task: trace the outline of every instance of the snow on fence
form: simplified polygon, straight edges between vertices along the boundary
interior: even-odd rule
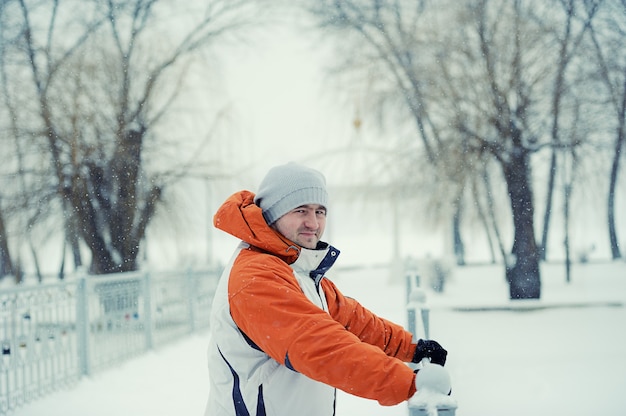
[[[0,290],[0,344],[2,352],[0,359],[0,415],[8,414],[12,410],[51,392],[76,383],[82,376],[89,375],[208,326],[209,310],[220,273],[216,270],[158,273],[137,272],[103,276],[82,276],[59,282]]]
[[[418,267],[415,263],[410,261],[406,264],[404,269],[406,286],[406,304],[408,328],[413,335],[414,343],[420,338],[429,339],[430,325],[430,310],[428,306],[426,293],[421,287],[421,278]],[[457,407],[456,401],[447,396],[439,395],[427,395],[425,400],[420,399],[416,400],[410,400],[408,404],[409,416],[455,416]],[[415,369],[418,368],[418,364],[410,366]]]

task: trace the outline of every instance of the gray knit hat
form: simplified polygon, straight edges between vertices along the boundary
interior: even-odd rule
[[[270,169],[262,181],[254,200],[255,204],[261,208],[266,222],[270,225],[291,210],[302,205],[311,204],[318,204],[326,207],[328,198],[325,177],[317,170],[300,165],[294,162],[290,162]]]

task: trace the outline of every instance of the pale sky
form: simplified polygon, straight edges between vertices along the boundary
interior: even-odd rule
[[[254,44],[239,56],[231,56],[226,59],[227,84],[233,107],[238,118],[242,121],[241,131],[245,152],[236,149],[246,163],[254,165],[254,175],[259,179],[271,167],[291,160],[302,161],[329,149],[345,146],[353,133],[352,124],[353,106],[345,102],[329,83],[324,74],[325,64],[320,52],[312,47],[313,37],[309,38],[288,27],[274,29]]]

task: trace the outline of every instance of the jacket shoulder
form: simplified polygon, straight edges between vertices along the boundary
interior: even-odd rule
[[[272,254],[256,250],[252,247],[241,251],[235,260],[230,273],[229,282],[229,294],[232,296],[242,289],[251,285],[256,286],[260,284],[264,286],[291,284],[297,285],[297,281],[293,275],[293,271],[289,265],[282,259]]]

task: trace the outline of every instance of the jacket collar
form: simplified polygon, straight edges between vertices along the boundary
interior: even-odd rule
[[[290,266],[296,271],[310,276],[317,284],[325,274],[334,264],[340,252],[339,250],[328,244],[323,242],[320,242],[317,249],[300,248],[300,254],[298,259]]]
[[[316,249],[309,249],[298,246],[268,225],[263,216],[261,208],[254,203],[254,193],[244,190],[232,195],[223,203],[214,216],[213,221],[215,227],[224,231],[260,250],[274,255],[280,258],[288,264],[292,265],[294,269],[309,275],[317,281],[334,263],[339,253],[336,249],[324,242],[319,242]]]

